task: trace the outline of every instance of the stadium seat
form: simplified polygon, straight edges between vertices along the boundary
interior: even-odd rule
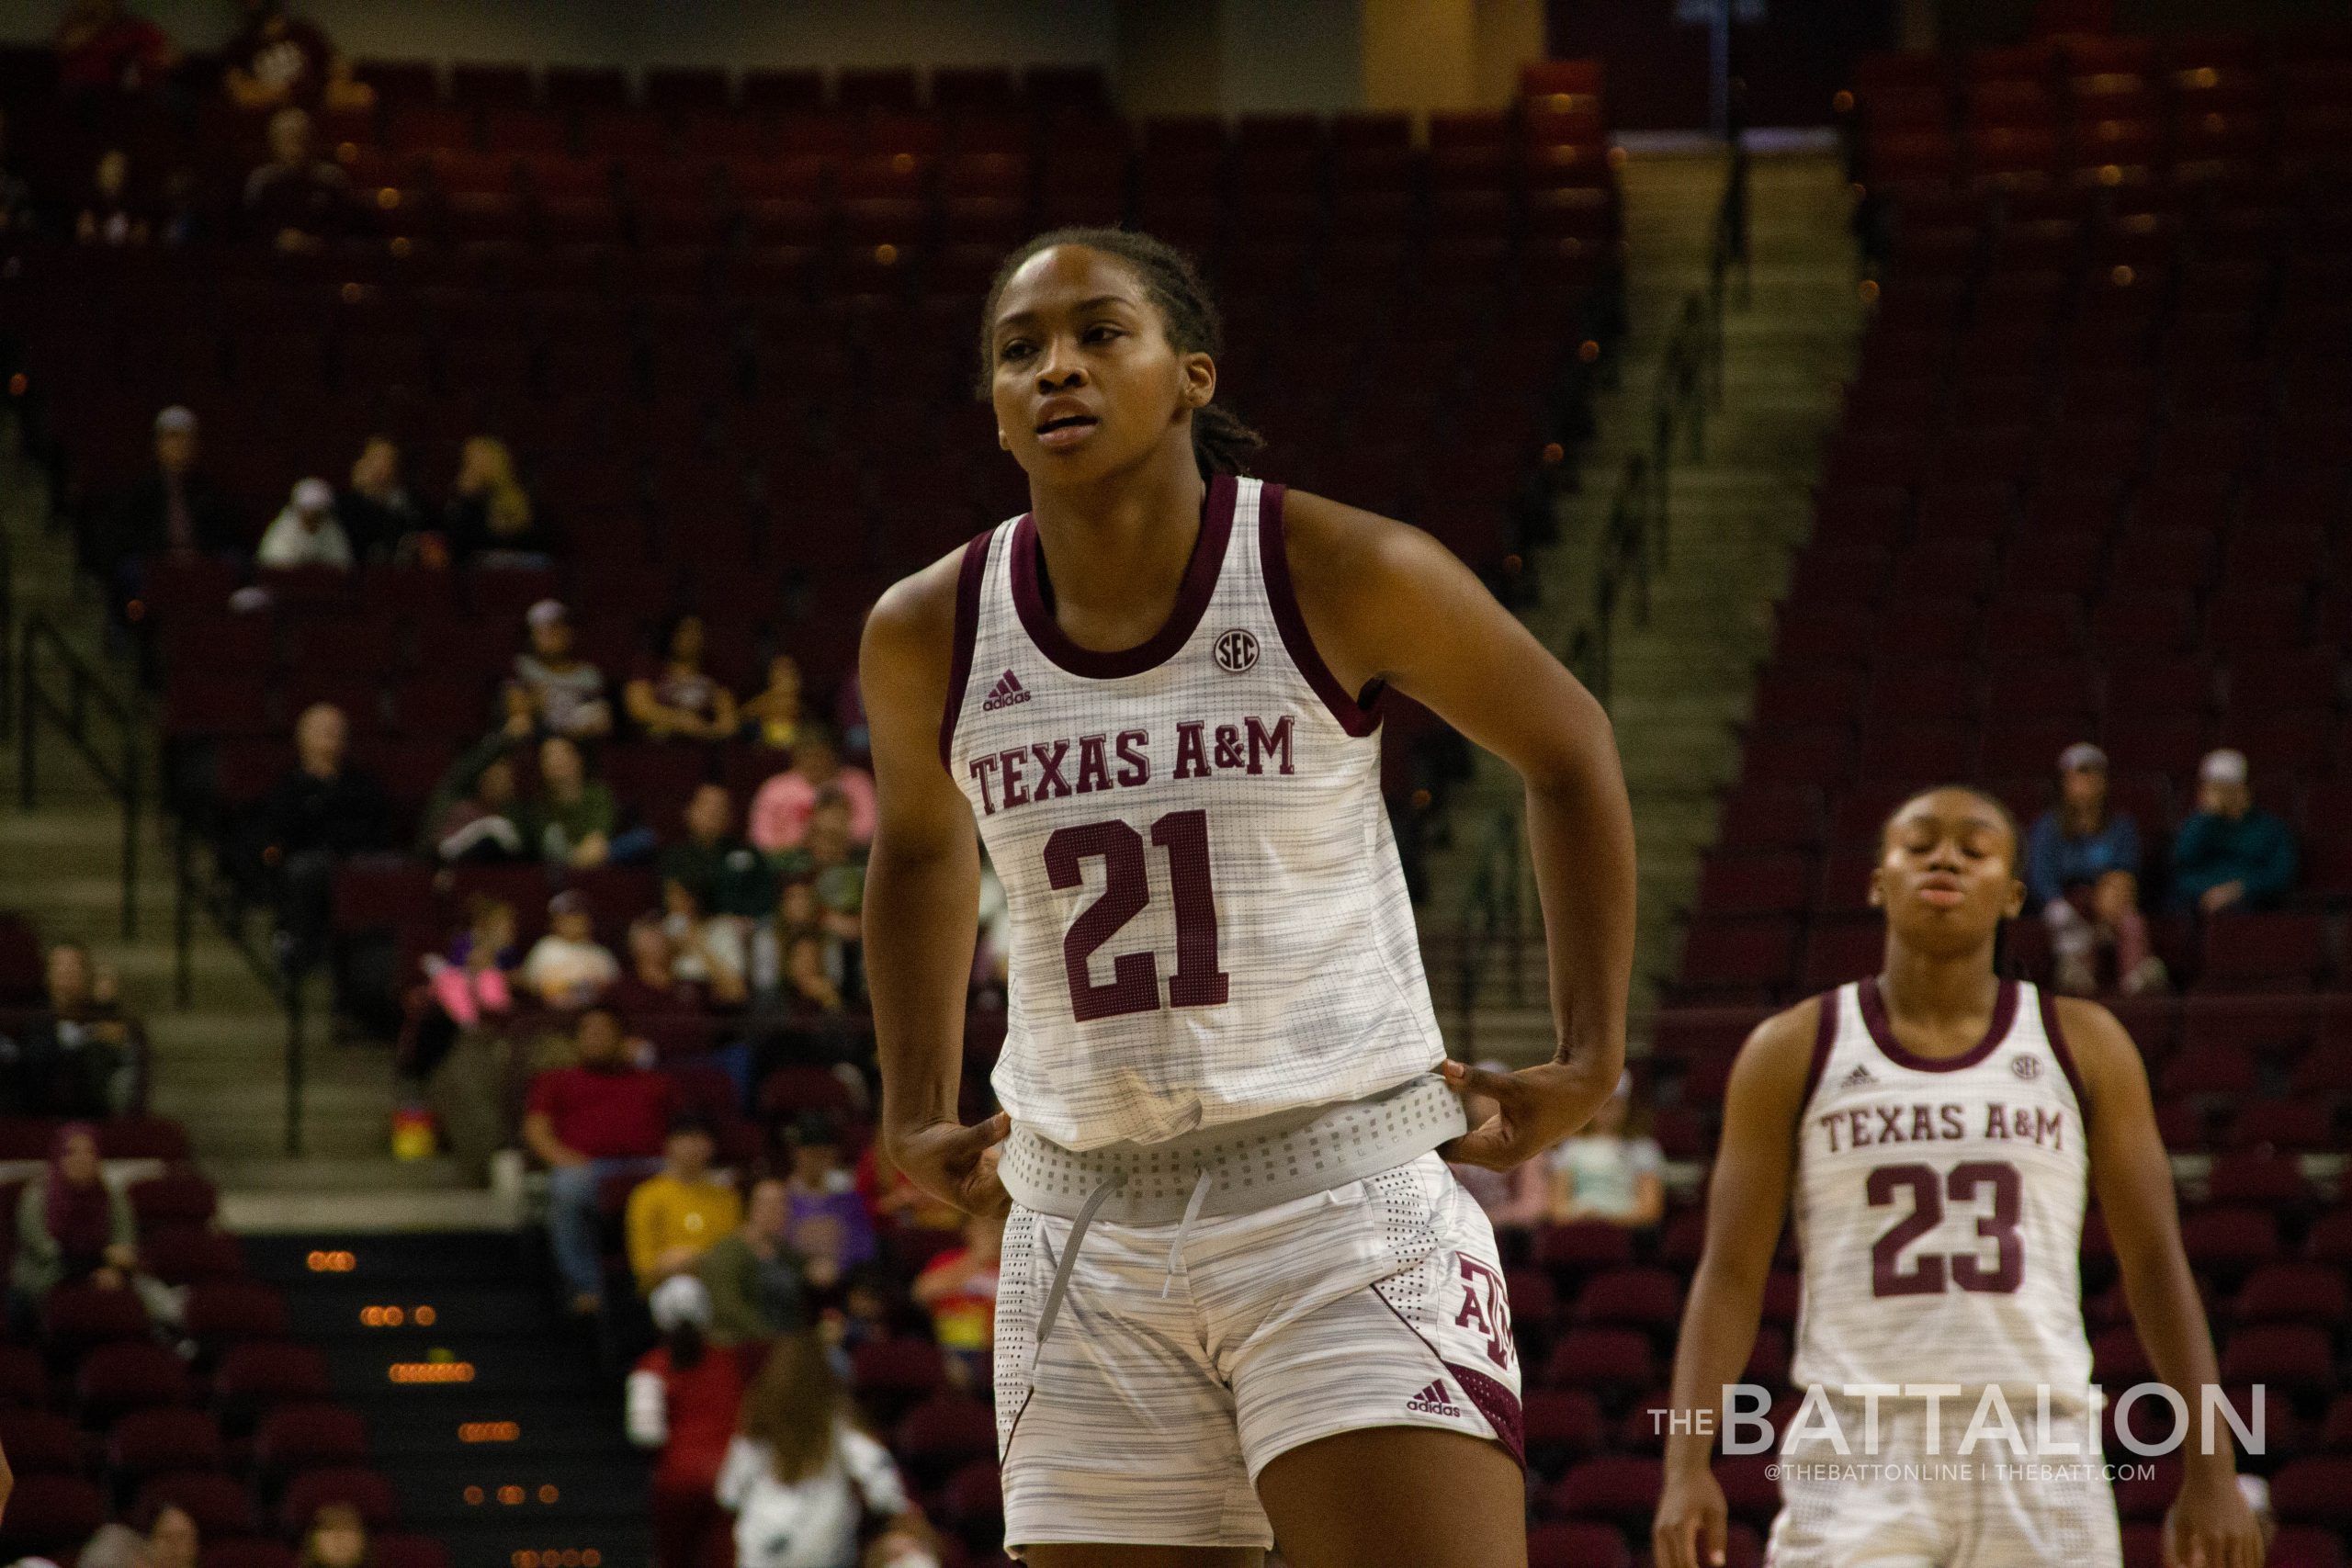
[[[219,1471],[227,1468],[227,1451],[213,1418],[198,1411],[174,1406],[158,1406],[129,1412],[115,1423],[107,1439],[107,1467],[119,1479],[137,1481],[171,1472]]]
[[[1669,1270],[1651,1267],[1611,1270],[1589,1277],[1577,1299],[1575,1315],[1578,1323],[1668,1329],[1680,1319],[1681,1297],[1679,1280]]]
[[[358,1511],[371,1531],[385,1529],[397,1521],[398,1505],[390,1483],[376,1471],[360,1467],[330,1467],[305,1472],[289,1482],[278,1506],[278,1516],[288,1535],[307,1526],[321,1506],[331,1502],[348,1504]]]
[[[101,1427],[129,1411],[161,1405],[184,1405],[195,1403],[193,1391],[185,1364],[164,1348],[143,1340],[99,1345],[84,1357],[74,1376],[74,1404],[84,1423]]]
[[[1634,1568],[1634,1560],[1623,1535],[1614,1526],[1587,1521],[1555,1521],[1531,1525],[1527,1537],[1528,1568]]]
[[[217,1280],[190,1286],[185,1307],[184,1327],[198,1345],[216,1354],[228,1346],[284,1339],[290,1330],[286,1299],[273,1287],[250,1280]]]
[[[2246,1280],[2231,1304],[2232,1317],[2240,1324],[2283,1320],[2325,1325],[2342,1322],[2347,1314],[2347,1285],[2342,1269],[2313,1263],[2281,1263],[2256,1269]]]
[[[88,1471],[90,1457],[85,1437],[73,1422],[44,1409],[0,1408],[0,1448],[17,1476],[49,1473],[83,1477]]]
[[[146,1340],[152,1332],[149,1317],[136,1292],[129,1289],[107,1289],[94,1283],[61,1285],[52,1291],[43,1305],[44,1337],[52,1355],[69,1362],[92,1347]]]
[[[19,1477],[9,1497],[4,1523],[0,1521],[0,1554],[11,1559],[39,1555],[70,1559],[107,1517],[106,1500],[96,1486],[75,1477],[55,1474],[31,1474]]]
[[[1661,1463],[1654,1459],[1624,1455],[1603,1455],[1572,1465],[1544,1495],[1544,1506],[1556,1517],[1609,1520],[1629,1529],[1646,1529],[1657,1506],[1662,1483]]]
[[[1560,1336],[1547,1358],[1540,1382],[1548,1387],[1632,1390],[1645,1387],[1655,1381],[1651,1348],[1647,1336],[1635,1330],[1609,1328],[1575,1328]]]
[[[332,1394],[325,1359],[313,1348],[289,1343],[251,1343],[233,1346],[223,1354],[214,1376],[214,1390],[223,1410],[249,1425],[265,1410],[284,1404],[325,1402]]]

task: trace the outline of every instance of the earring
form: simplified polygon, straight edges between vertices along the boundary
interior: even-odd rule
[[[1009,438],[1004,431],[1000,429],[997,434],[1001,449],[1009,450]]]

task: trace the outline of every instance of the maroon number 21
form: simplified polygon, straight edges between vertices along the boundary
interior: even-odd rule
[[[1091,955],[1149,903],[1150,895],[1144,840],[1136,829],[1121,819],[1059,828],[1046,840],[1044,856],[1051,887],[1060,891],[1082,886],[1082,862],[1099,857],[1106,868],[1102,893],[1073,920],[1063,942],[1067,975],[1075,1017],[1080,1021],[1158,1010],[1161,1005],[1157,957],[1149,951],[1117,954],[1107,984],[1095,984],[1089,974]],[[1177,937],[1177,967],[1168,979],[1168,1007],[1220,1005],[1227,999],[1229,978],[1218,966],[1218,938],[1205,811],[1196,808],[1167,813],[1151,825],[1151,843],[1168,852]]]

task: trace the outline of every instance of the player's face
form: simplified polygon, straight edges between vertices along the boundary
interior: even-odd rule
[[[2014,873],[2016,846],[2005,818],[1987,802],[1966,791],[1939,789],[1906,803],[1886,829],[1880,863],[1873,874],[1870,902],[1884,910],[1890,928],[1900,939],[1933,950],[1953,950],[1987,942],[2000,919],[2016,916],[2022,905],[2025,890]]]
[[[1033,478],[1056,485],[1087,483],[1133,465],[1182,431],[1191,409],[1205,403],[1214,389],[1215,367],[1204,354],[1179,354],[1170,344],[1160,313],[1135,270],[1115,257],[1082,245],[1051,247],[1023,264],[1002,289],[990,335],[992,404],[1006,448]]]

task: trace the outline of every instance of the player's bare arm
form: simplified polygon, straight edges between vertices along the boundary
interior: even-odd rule
[[[890,589],[871,611],[861,648],[860,676],[869,725],[878,812],[865,886],[865,961],[869,974],[882,1089],[881,1134],[888,1156],[922,1190],[967,1211],[994,1213],[1009,1202],[995,1173],[994,1146],[1010,1130],[1002,1113],[969,1128],[957,1120],[966,989],[977,932],[979,857],[971,808],[939,761],[939,728],[949,680],[958,557],[951,556]]]
[[[2215,1413],[2218,1431],[2206,1429],[2202,1388],[2220,1382],[2211,1336],[2179,1235],[2172,1177],[2154,1113],[2144,1066],[2126,1031],[2106,1008],[2089,1001],[2065,998],[2055,1004],[2086,1099],[2090,1179],[2108,1227],[2134,1324],[2158,1376],[2184,1395],[2193,1417],[2182,1487],[2165,1527],[2166,1562],[2186,1568],[2256,1568],[2263,1555],[2258,1527],[2236,1484],[2231,1436]]]
[[[1545,926],[1557,1050],[1553,1062],[1506,1076],[1450,1065],[1449,1081],[1496,1097],[1501,1111],[1445,1150],[1449,1159],[1500,1168],[1516,1164],[1583,1125],[1613,1089],[1623,1067],[1625,1016],[1634,932],[1635,867],[1633,821],[1611,726],[1600,704],[1449,550],[1423,532],[1322,498],[1293,492],[1287,499],[1287,558],[1310,637],[1337,678],[1351,694],[1378,680],[1421,702],[1475,742],[1511,763],[1525,782],[1529,841]]]
[[[1776,1015],[1758,1025],[1740,1050],[1728,1082],[1719,1145],[1709,1181],[1705,1247],[1689,1294],[1678,1339],[1670,1401],[1673,1411],[1719,1411],[1722,1387],[1738,1379],[1754,1347],[1765,1290],[1788,1203],[1795,1133],[1824,999],[1815,998]],[[1674,1431],[1667,1440],[1663,1490],[1655,1521],[1653,1552],[1659,1568],[1693,1568],[1724,1562],[1728,1517],[1725,1498],[1711,1470],[1713,1431]]]

